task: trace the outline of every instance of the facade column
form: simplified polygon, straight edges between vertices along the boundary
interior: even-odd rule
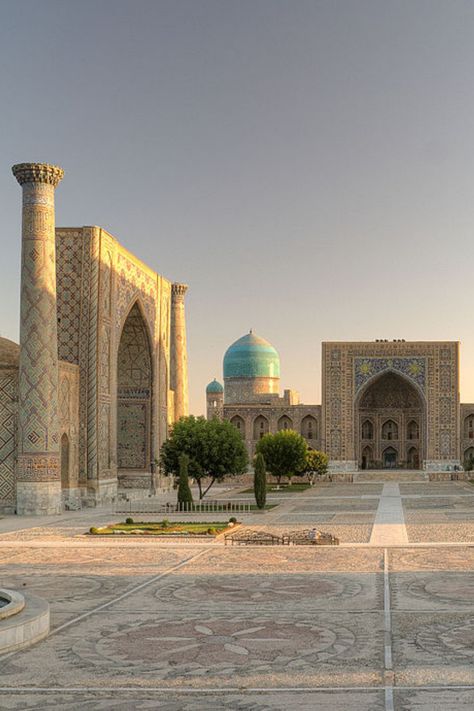
[[[20,321],[19,413],[17,491],[17,513],[27,515],[60,513],[61,509],[61,493],[58,414],[58,355],[56,291],[54,191],[63,176],[63,169],[47,164],[23,163],[13,166],[12,171],[23,190],[22,217],[21,306]]]
[[[170,365],[170,387],[174,392],[174,420],[177,421],[180,417],[189,415],[188,386],[187,355],[186,325],[185,318],[185,305],[184,301],[188,286],[185,284],[173,283],[171,291],[171,332]]]

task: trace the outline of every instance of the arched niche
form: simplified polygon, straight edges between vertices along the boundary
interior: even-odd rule
[[[370,421],[373,425],[373,438],[370,443],[373,450],[373,468],[390,468],[397,467],[408,468],[420,468],[425,457],[426,445],[425,439],[426,425],[426,402],[424,394],[420,388],[406,376],[393,370],[388,370],[378,374],[368,381],[357,395],[354,405],[354,424],[357,460],[361,469],[363,464],[363,450],[366,445],[370,428],[366,423]],[[417,466],[413,467],[413,460],[408,461],[408,452],[410,441],[418,450]],[[408,432],[418,435],[415,441],[408,438]],[[391,443],[395,454],[390,450],[387,457],[384,453]]]
[[[244,439],[246,434],[245,431],[245,423],[244,419],[240,416],[238,415],[234,415],[230,420],[231,424],[237,429]]]
[[[302,436],[309,440],[317,439],[318,433],[318,425],[317,420],[314,416],[310,415],[306,415],[301,422],[301,432]]]
[[[255,419],[253,425],[253,439],[257,440],[262,438],[266,434],[269,432],[269,422],[267,418],[262,415],[258,415]]]
[[[277,427],[278,431],[282,430],[286,430],[293,429],[293,422],[291,418],[286,415],[282,415],[278,420]]]
[[[119,470],[134,470],[149,471],[151,459],[152,370],[152,354],[148,329],[139,304],[135,303],[129,312],[122,329],[117,356],[117,461]]]

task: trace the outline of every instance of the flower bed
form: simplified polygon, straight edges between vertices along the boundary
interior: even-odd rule
[[[166,520],[159,522],[136,522],[129,518],[125,522],[119,523],[112,523],[102,527],[91,527],[88,533],[90,535],[117,535],[134,536],[138,535],[151,536],[170,536],[181,537],[204,536],[215,537],[224,533],[234,530],[238,522],[233,518],[228,522],[170,522]]]

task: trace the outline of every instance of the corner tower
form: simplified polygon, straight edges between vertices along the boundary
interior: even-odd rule
[[[189,414],[188,389],[187,354],[186,324],[185,317],[185,305],[184,301],[188,286],[180,283],[173,283],[171,291],[171,341],[170,364],[170,387],[174,392],[174,420],[176,421]]]
[[[17,496],[17,513],[27,515],[60,513],[61,509],[61,489],[59,457],[58,412],[58,358],[56,286],[55,223],[54,192],[63,176],[62,168],[47,164],[23,163],[13,166],[12,171],[22,188],[22,240],[19,386],[19,418]]]
[[[206,386],[206,407],[207,419],[210,420],[216,417],[219,419],[223,419],[224,415],[224,389],[221,383],[215,379]]]

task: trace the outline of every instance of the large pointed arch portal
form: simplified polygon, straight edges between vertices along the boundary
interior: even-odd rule
[[[138,304],[134,303],[123,326],[118,352],[117,379],[117,459],[119,474],[127,471],[149,472],[151,457],[152,363],[151,347],[146,324]]]
[[[373,468],[377,469],[390,468],[419,468],[426,457],[426,406],[424,397],[416,385],[403,375],[394,371],[385,371],[367,383],[359,394],[355,404],[355,423],[357,454],[359,468]],[[367,456],[368,447],[371,447],[372,459]],[[369,421],[371,426],[366,426]]]

